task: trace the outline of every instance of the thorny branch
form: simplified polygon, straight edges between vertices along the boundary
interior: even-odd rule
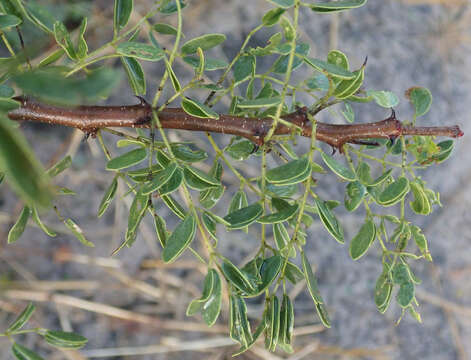
[[[117,127],[146,128],[151,126],[152,107],[143,98],[139,104],[122,106],[84,106],[65,108],[39,103],[24,97],[16,97],[21,104],[19,108],[8,112],[9,119],[20,121],[32,121],[78,128],[85,132],[93,134],[99,129],[107,127]],[[384,138],[393,139],[402,135],[442,136],[457,138],[464,135],[459,126],[433,127],[416,127],[403,125],[395,116],[394,110],[391,116],[381,121],[363,124],[339,125],[318,122],[316,128],[316,139],[326,143],[341,151],[345,143],[363,144],[365,139]],[[272,118],[259,118],[241,117],[230,115],[220,115],[218,119],[210,118],[201,118],[190,115],[180,108],[166,108],[158,114],[162,127],[166,129],[177,129],[193,131],[202,131],[243,136],[256,144],[261,145],[273,122]],[[311,137],[312,127],[308,117],[306,106],[281,118],[294,126],[279,123],[273,135],[283,135],[290,134],[297,128],[301,136]]]

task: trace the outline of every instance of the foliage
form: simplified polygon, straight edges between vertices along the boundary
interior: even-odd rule
[[[415,259],[432,260],[425,236],[406,214],[407,208],[419,215],[429,215],[440,202],[439,197],[415,172],[420,169],[440,163],[450,155],[453,145],[451,139],[437,143],[432,138],[419,136],[377,141],[377,145],[343,146],[344,157],[332,157],[317,144],[314,130],[307,153],[297,154],[297,128],[288,136],[275,135],[274,130],[284,115],[304,106],[314,113],[336,104],[343,104],[342,113],[347,121],[354,122],[353,103],[375,102],[386,109],[396,106],[400,98],[388,91],[363,90],[366,63],[356,69],[351,67],[347,56],[339,50],[330,51],[324,60],[309,56],[309,47],[299,36],[299,15],[302,8],[312,11],[314,16],[361,7],[367,0],[330,1],[268,0],[274,7],[260,19],[260,24],[250,32],[231,62],[210,57],[208,50],[221,45],[227,38],[222,34],[205,34],[183,42],[182,23],[186,4],[182,1],[159,0],[137,23],[128,24],[134,6],[132,0],[115,0],[113,39],[90,52],[86,40],[87,17],[83,18],[78,28],[71,30],[35,1],[5,0],[0,5],[0,35],[11,56],[0,60],[0,169],[9,183],[25,201],[25,207],[9,234],[8,243],[17,242],[31,218],[50,237],[56,233],[40,220],[39,211],[54,204],[53,194],[75,194],[70,190],[52,185],[54,177],[72,165],[69,156],[45,172],[7,116],[8,111],[21,105],[14,99],[13,85],[24,95],[32,95],[45,101],[62,104],[77,104],[105,98],[113,91],[122,70],[103,66],[104,60],[118,58],[134,94],[151,96],[154,113],[150,134],[140,130],[118,141],[117,146],[131,148],[122,155],[112,156],[100,133],[96,133],[108,161],[105,168],[110,172],[110,184],[104,195],[97,213],[101,217],[114,201],[118,182],[129,187],[127,195],[133,199],[123,243],[115,252],[134,244],[141,221],[146,215],[153,218],[164,262],[174,262],[188,250],[207,267],[201,297],[188,304],[187,316],[200,314],[209,327],[217,321],[223,295],[229,298],[230,336],[241,345],[238,354],[246,350],[263,334],[267,349],[291,352],[295,305],[288,295],[289,287],[304,279],[320,320],[327,328],[332,325],[313,270],[304,250],[309,229],[315,221],[320,221],[332,238],[342,244],[348,242],[352,260],[360,259],[374,245],[380,249],[383,269],[377,280],[374,301],[381,314],[389,308],[394,288],[402,314],[409,312],[420,322],[414,290],[419,282],[408,263]],[[184,111],[196,117],[217,119],[220,115],[212,109],[224,98],[232,100],[228,112],[233,115],[275,119],[260,148],[248,140],[235,137],[222,149],[210,134],[206,135],[214,151],[209,155],[192,144],[171,143],[161,125],[157,114],[170,104],[181,102]],[[329,176],[345,184],[344,206],[349,211],[365,212],[353,239],[346,239],[335,209],[341,203],[320,197],[314,177]],[[246,264],[238,265],[218,250],[222,230],[259,233],[259,250]],[[54,51],[44,56],[40,49],[22,49],[17,40],[18,31],[30,31],[35,28],[57,43]],[[84,345],[86,340],[78,335],[32,328],[54,347],[77,348]],[[413,87],[406,92],[415,112],[411,125],[430,109],[432,98],[428,89]],[[165,72],[154,95],[146,93],[148,79],[141,65],[143,61],[158,62]],[[223,180],[223,170],[231,172],[241,181],[226,210],[216,205],[226,190]],[[265,306],[256,323],[248,322],[246,300],[254,297],[262,298]],[[249,159],[259,160],[261,171],[256,178],[248,178],[233,165]],[[63,219],[57,209],[60,220],[84,245],[93,246],[73,219]],[[157,205],[168,207],[180,223],[171,231],[155,209]],[[19,333],[35,308],[31,305],[3,335],[12,336]],[[182,84],[173,66],[179,60],[194,69],[194,78]],[[249,47],[249,41],[257,32],[267,28],[273,32],[264,47]],[[17,359],[40,359],[32,351],[14,342],[12,350]],[[273,60],[269,71],[259,73],[256,60],[265,56]],[[161,36],[174,36],[174,47],[165,50],[158,42]],[[290,74],[302,68],[307,75],[303,81],[293,84]],[[193,249],[196,237],[202,240],[208,257]],[[312,94],[314,104],[301,104],[297,94]],[[162,88],[171,86],[174,95],[162,102]],[[186,96],[190,89],[198,90],[199,100]],[[169,15],[177,18],[177,27],[165,23]],[[267,157],[273,157],[280,165],[268,168]],[[143,34],[144,24],[150,24],[149,33]],[[162,139],[154,142],[155,130]],[[30,63],[32,55],[41,60]]]

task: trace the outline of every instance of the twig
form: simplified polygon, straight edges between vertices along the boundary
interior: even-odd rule
[[[77,128],[85,132],[93,134],[99,129],[107,127],[117,127],[146,128],[150,127],[153,110],[150,105],[142,101],[138,105],[116,106],[84,106],[65,108],[38,103],[23,97],[16,97],[21,104],[19,108],[8,112],[9,119],[40,122]],[[404,135],[444,136],[456,138],[465,135],[458,126],[434,127],[420,127],[404,126],[393,114],[389,118],[377,122],[362,124],[338,125],[317,122],[316,133],[316,140],[324,142],[340,150],[345,143],[354,143],[359,140],[373,138],[393,138]],[[188,114],[180,108],[166,108],[157,114],[162,128],[195,131],[203,131],[241,136],[261,145],[265,136],[272,126],[274,120],[270,118],[256,118],[240,117],[229,115],[220,115],[218,119],[208,118],[199,118]],[[301,129],[300,136],[311,137],[312,128],[307,116],[307,108],[302,108],[282,117],[284,122],[279,122],[273,135],[284,135],[291,134],[296,127]]]

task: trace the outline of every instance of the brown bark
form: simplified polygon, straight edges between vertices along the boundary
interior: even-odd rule
[[[137,105],[115,106],[83,106],[67,108],[38,103],[29,99],[20,97],[15,99],[22,103],[19,108],[8,113],[10,119],[20,121],[34,121],[77,128],[88,133],[93,133],[101,128],[114,127],[149,128],[151,123],[152,109],[149,104],[144,101]],[[346,143],[362,143],[362,140],[376,138],[393,138],[403,135],[443,136],[456,138],[464,135],[458,126],[440,127],[420,127],[404,126],[395,116],[394,112],[389,118],[374,123],[343,125],[337,125],[318,122],[316,126],[316,139],[341,150],[342,146]],[[260,145],[274,122],[272,118],[253,118],[228,115],[220,115],[218,119],[200,118],[187,114],[180,108],[167,108],[157,114],[163,129],[177,129],[193,131],[202,131],[243,136]],[[306,108],[302,108],[281,118],[301,128],[301,136],[311,137],[312,128],[308,117]],[[274,135],[290,134],[293,130],[288,126],[278,123]]]

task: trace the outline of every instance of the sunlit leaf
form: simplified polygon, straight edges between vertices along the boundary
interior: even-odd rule
[[[350,244],[350,248],[349,252],[353,260],[357,260],[365,254],[375,239],[376,235],[376,226],[372,220],[368,219],[362,226],[359,231],[352,240]]]
[[[162,255],[163,260],[167,263],[172,262],[181,255],[184,250],[188,247],[194,238],[196,231],[196,220],[193,214],[189,214],[176,228],[170,236],[167,241],[163,250]]]

